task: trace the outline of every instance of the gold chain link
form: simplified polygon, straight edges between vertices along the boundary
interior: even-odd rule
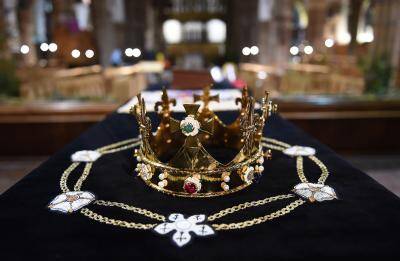
[[[140,140],[139,138],[133,138],[125,140],[119,142],[104,146],[98,149],[97,150],[97,151],[102,153],[111,149],[113,149],[129,143],[134,143]]]
[[[68,192],[69,190],[68,185],[67,187],[67,182],[68,178],[72,171],[76,169],[79,165],[79,162],[75,162],[71,164],[63,173],[60,180],[60,187],[63,193]]]
[[[286,148],[278,146],[271,144],[266,143],[262,143],[262,146],[270,149],[281,151],[285,150]]]
[[[226,223],[215,224],[211,224],[212,227],[216,230],[226,230],[241,229],[252,226],[257,225],[276,218],[284,215],[289,213],[296,208],[306,202],[302,199],[298,199],[285,207],[274,212],[270,214],[249,220],[248,220],[241,222],[225,224]]]
[[[318,180],[319,185],[320,184],[324,184],[327,179],[329,175],[329,173],[328,169],[325,164],[322,163],[317,157],[313,156],[309,156],[309,160],[310,159],[314,162],[315,162],[317,166],[321,169],[321,175]]]
[[[262,137],[262,140],[267,142],[275,144],[285,148],[287,148],[291,147],[291,145],[287,143],[274,139],[270,138]]]
[[[80,191],[83,183],[86,179],[90,173],[90,171],[93,165],[93,162],[87,162],[85,166],[82,174],[79,178],[74,186],[74,191]]]
[[[301,182],[306,183],[308,182],[307,178],[305,176],[304,172],[303,157],[301,156],[297,156],[296,161],[296,165],[298,176]]]
[[[127,149],[139,146],[142,143],[140,142],[136,142],[134,143],[125,145],[125,146],[118,148],[109,149],[101,152],[102,154],[106,154],[115,153],[120,151],[127,150]]]
[[[146,209],[138,208],[139,207],[130,206],[126,204],[117,202],[108,201],[100,200],[96,200],[94,203],[94,204],[103,206],[114,207],[118,207],[125,210],[131,211],[138,214],[144,215],[144,216],[164,222],[166,220],[165,216],[155,213]]]
[[[220,211],[216,213],[209,216],[208,219],[209,221],[213,221],[229,214],[231,214],[238,211],[243,210],[247,208],[259,206],[264,205],[271,202],[283,199],[287,199],[295,196],[291,194],[286,194],[288,195],[282,195],[271,197],[266,198],[261,200],[247,202],[225,209]]]
[[[82,208],[80,211],[82,214],[91,219],[99,222],[116,226],[124,227],[129,228],[144,230],[150,229],[156,226],[158,224],[147,224],[131,222],[109,218],[101,215],[87,208]]]

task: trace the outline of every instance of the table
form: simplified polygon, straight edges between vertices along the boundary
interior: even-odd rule
[[[4,261],[31,257],[42,260],[92,259],[131,260],[138,258],[149,260],[169,257],[178,260],[189,260],[235,258],[233,259],[255,258],[259,259],[300,258],[378,257],[382,259],[399,255],[400,199],[364,173],[354,168],[329,149],[277,115],[270,118],[265,129],[265,135],[295,145],[306,145],[316,148],[318,158],[323,161],[331,173],[326,183],[335,189],[340,199],[318,203],[306,203],[287,215],[259,225],[240,230],[218,232],[216,236],[205,238],[196,237],[192,243],[181,248],[176,247],[164,237],[151,232],[116,227],[99,223],[89,219],[79,213],[61,214],[49,211],[46,206],[60,191],[59,183],[61,174],[70,164],[70,156],[73,152],[84,149],[92,149],[137,136],[138,130],[135,118],[130,115],[113,113],[56,154],[0,196],[0,232],[2,236],[0,255]],[[97,162],[82,189],[94,192],[99,198],[116,201],[153,210],[166,215],[177,210],[186,214],[211,213],[242,202],[288,193],[299,181],[296,175],[295,159],[276,152],[271,160],[264,163],[265,173],[261,181],[245,190],[222,197],[207,199],[188,199],[172,197],[155,191],[133,176],[134,163],[131,149],[104,156]],[[231,215],[224,221],[232,222],[266,214],[284,205],[278,202]],[[110,208],[100,210],[105,215],[140,222],[149,221],[132,213]],[[304,161],[309,180],[317,179],[321,172],[308,161]],[[221,118],[231,120],[237,115],[232,112],[222,112]],[[71,174],[71,185],[77,179],[78,174]],[[82,166],[77,168],[82,171]]]

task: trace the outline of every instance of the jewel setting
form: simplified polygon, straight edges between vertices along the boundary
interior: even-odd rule
[[[201,189],[201,182],[199,177],[195,176],[191,176],[191,177],[186,178],[183,185],[183,188],[187,193],[192,194],[198,193]]]
[[[200,127],[200,123],[195,119],[193,115],[188,115],[185,119],[181,121],[180,126],[182,133],[187,136],[195,136],[199,133]]]
[[[147,164],[142,163],[138,163],[136,169],[135,169],[138,173],[138,174],[142,179],[146,181],[152,178],[153,174],[153,171],[151,166]]]

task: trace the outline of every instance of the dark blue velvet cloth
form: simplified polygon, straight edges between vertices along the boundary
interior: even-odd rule
[[[168,236],[161,236],[152,232],[116,227],[91,220],[79,213],[66,215],[48,211],[46,206],[60,191],[59,182],[62,172],[69,166],[71,152],[84,149],[93,149],[129,138],[136,137],[138,132],[136,121],[132,115],[113,114],[93,127],[24,178],[0,197],[0,260],[160,260],[167,257],[176,260],[252,260],[301,259],[338,260],[343,257],[376,258],[383,260],[400,256],[399,240],[400,230],[400,199],[365,174],[351,166],[332,151],[278,116],[274,116],[269,120],[265,129],[265,135],[292,144],[311,146],[317,148],[317,155],[328,167],[330,175],[326,183],[335,189],[340,199],[319,203],[306,203],[287,215],[259,225],[239,230],[217,232],[216,236],[208,238],[195,237],[190,244],[182,248],[175,247]],[[132,149],[103,156],[95,164],[82,189],[94,192],[99,199],[122,202],[166,215],[174,211],[188,215],[202,213],[209,214],[246,201],[262,199],[266,197],[289,193],[295,184],[300,182],[296,174],[295,160],[278,152],[273,152],[273,159],[264,163],[265,172],[260,182],[242,191],[227,196],[207,199],[187,199],[174,197],[154,191],[133,175],[134,162]],[[270,213],[286,205],[292,199],[277,202],[235,213],[216,221],[226,223],[242,221]],[[106,216],[131,221],[149,223],[155,222],[132,212],[92,205],[88,207]],[[318,179],[320,170],[305,158],[305,172],[311,182]],[[71,189],[84,167],[80,167],[71,174],[68,185]],[[236,114],[222,112],[222,118],[232,121]]]

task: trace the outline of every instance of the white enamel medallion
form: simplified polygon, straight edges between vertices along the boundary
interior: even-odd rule
[[[315,149],[311,147],[300,146],[294,145],[296,146],[292,146],[284,150],[283,153],[289,156],[311,156],[315,155],[316,151]]]
[[[89,204],[93,201],[95,200],[95,195],[93,193],[86,191],[68,191],[70,192],[63,193],[57,196],[49,203],[48,208],[52,210],[57,211],[64,213],[71,213],[78,210],[83,207]]]
[[[307,199],[311,202],[317,201],[319,202],[327,200],[330,200],[337,199],[337,196],[334,190],[334,189],[329,186],[321,184],[311,183],[302,183],[298,184],[294,187],[293,192],[302,197]]]
[[[101,153],[97,151],[91,150],[81,150],[83,151],[78,151],[72,154],[71,156],[71,160],[74,162],[93,162],[97,160],[101,155]]]
[[[204,224],[198,224],[206,221],[206,216],[202,214],[190,216],[191,217],[185,218],[182,214],[176,213],[169,215],[168,219],[170,222],[161,223],[153,229],[158,233],[164,235],[172,231],[175,231],[172,236],[173,241],[175,242],[177,246],[181,247],[185,245],[190,242],[192,235],[189,233],[192,232],[198,236],[207,236],[215,234],[215,233],[211,226]]]

